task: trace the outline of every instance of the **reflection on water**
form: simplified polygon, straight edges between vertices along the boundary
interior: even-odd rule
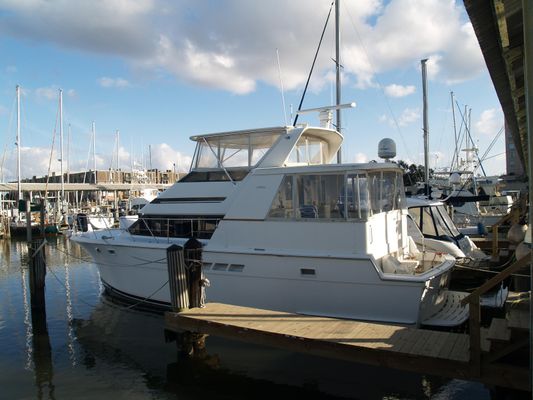
[[[187,351],[165,341],[163,318],[161,314],[128,309],[103,296],[98,271],[80,247],[60,236],[49,241],[46,247],[47,272],[46,283],[46,312],[32,312],[28,281],[26,243],[19,241],[0,241],[0,398],[57,399],[121,399],[216,399],[273,398],[281,396],[303,396],[310,398],[404,399],[490,399],[489,392],[481,385],[389,370],[311,356],[209,336],[203,341],[192,341],[195,346],[194,358]]]

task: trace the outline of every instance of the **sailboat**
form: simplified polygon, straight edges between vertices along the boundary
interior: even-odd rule
[[[166,256],[168,247],[174,245],[185,246],[191,239],[202,243],[202,271],[210,282],[205,294],[210,301],[306,314],[414,325],[453,326],[463,323],[468,318],[468,307],[461,307],[460,300],[467,294],[449,290],[449,276],[455,263],[454,258],[445,254],[419,250],[407,233],[407,213],[401,169],[391,161],[393,151],[384,151],[385,162],[355,164],[331,163],[341,148],[343,135],[331,125],[332,113],[353,104],[314,108],[322,117],[321,126],[299,125],[252,129],[192,136],[196,148],[189,173],[142,209],[139,219],[126,230],[109,230],[75,235],[72,239],[86,249],[98,267],[102,281],[108,293],[128,300],[160,307],[170,307]]]

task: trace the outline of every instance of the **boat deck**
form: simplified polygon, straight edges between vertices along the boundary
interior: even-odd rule
[[[427,373],[454,378],[480,381],[488,384],[523,390],[529,390],[528,374],[527,370],[492,364],[486,366],[479,377],[469,365],[469,336],[464,333],[457,333],[446,331],[438,331],[402,326],[295,314],[215,303],[210,303],[204,308],[194,308],[177,313],[168,311],[165,315],[166,330],[175,332],[189,331],[208,334],[322,356],[421,373]]]

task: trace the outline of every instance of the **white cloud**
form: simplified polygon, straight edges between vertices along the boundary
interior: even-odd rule
[[[404,97],[414,93],[416,89],[415,90],[415,86],[411,85],[406,86],[394,84],[393,84],[386,86],[384,89],[386,95],[390,97]]]
[[[496,135],[503,126],[504,125],[503,116],[500,110],[493,109],[489,109],[482,112],[478,120],[474,123],[475,134],[479,134],[483,135],[492,136]]]
[[[406,126],[420,119],[420,113],[419,109],[406,108],[402,112],[398,117],[393,118],[386,115],[381,115],[379,118],[379,122],[388,124],[393,127],[397,124],[402,127]]]
[[[51,87],[41,87],[43,88],[38,88],[34,90],[35,95],[39,98],[43,98],[49,100],[58,99],[59,97],[59,92],[57,88]]]
[[[330,6],[329,2],[314,2],[310,8],[308,0],[253,2],[242,0],[229,0],[213,2],[171,2],[163,0],[135,0],[76,2],[63,1],[49,2],[38,0],[3,0],[0,10],[0,34],[47,42],[79,51],[116,55],[128,61],[133,67],[168,73],[185,82],[241,94],[252,92],[260,81],[277,87],[279,83],[276,56],[276,48],[280,54],[285,90],[302,89]],[[376,75],[398,68],[418,68],[420,58],[430,57],[429,76],[450,83],[471,78],[485,68],[476,38],[462,6],[451,0],[392,0],[386,3],[379,0],[361,0],[344,4],[341,23],[343,31],[341,63],[345,80],[360,88],[375,87]],[[331,57],[334,49],[332,18],[310,83],[314,91],[326,87],[334,66]],[[118,77],[102,82],[113,87],[125,87]]]
[[[151,153],[152,167],[161,170],[173,170],[175,164],[176,172],[183,172],[187,171],[192,158],[175,150],[169,145],[165,143],[151,145]]]
[[[113,87],[120,88],[130,87],[131,85],[129,81],[125,79],[118,77],[120,78],[101,77],[98,81],[101,86],[107,88]]]
[[[367,155],[364,153],[359,152],[354,155],[353,160],[354,163],[367,163],[369,159]]]

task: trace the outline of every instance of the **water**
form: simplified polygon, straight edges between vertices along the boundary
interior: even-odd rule
[[[203,353],[193,359],[182,355],[174,343],[165,343],[163,315],[155,313],[129,309],[112,301],[103,294],[98,271],[82,248],[62,237],[47,239],[46,253],[48,270],[46,280],[46,315],[31,314],[26,243],[19,241],[0,241],[0,399],[205,399],[271,399],[282,396],[304,396],[309,399],[329,398],[382,399],[457,399],[479,400],[490,399],[490,391],[481,384],[426,375],[414,374],[311,356],[209,336]]]

